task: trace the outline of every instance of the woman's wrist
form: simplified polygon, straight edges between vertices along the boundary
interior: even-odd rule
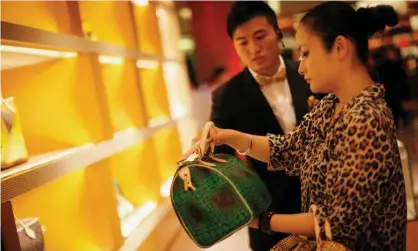
[[[249,143],[248,138],[248,134],[243,133],[233,130],[228,130],[225,144],[233,148],[239,152],[244,152],[248,150],[248,145]]]

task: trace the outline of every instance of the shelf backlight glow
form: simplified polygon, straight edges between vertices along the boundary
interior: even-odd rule
[[[148,6],[149,3],[148,0],[132,0],[132,3],[136,6],[142,7],[144,6]]]
[[[99,55],[99,62],[102,64],[111,64],[115,65],[118,64],[122,64],[123,62],[123,58],[119,57],[114,57],[101,55],[100,57]]]
[[[153,201],[151,201],[146,203],[142,206],[137,209],[132,215],[122,222],[122,234],[125,238],[131,234],[145,218],[149,216],[157,207],[157,203]]]
[[[154,60],[138,60],[136,64],[138,68],[143,69],[154,69],[158,67],[158,61]]]
[[[170,177],[167,181],[162,184],[160,188],[160,192],[163,197],[169,197],[170,195],[171,186],[173,178],[174,177]]]
[[[1,44],[0,49],[3,52],[9,52],[23,54],[33,55],[46,57],[55,58],[70,58],[78,56],[76,52],[70,52],[51,50],[41,49],[24,47],[10,46],[6,45],[2,45]]]

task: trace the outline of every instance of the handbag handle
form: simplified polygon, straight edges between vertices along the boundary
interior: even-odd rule
[[[314,217],[314,221],[315,233],[316,241],[319,245],[323,242],[322,241],[320,234],[320,228],[318,219],[316,215],[317,213],[317,206],[315,205],[311,205],[309,211],[313,213]],[[325,232],[326,238],[330,241],[332,241],[332,235],[330,225],[328,220],[325,220]]]
[[[194,143],[190,149],[183,154],[178,162],[178,163],[183,161],[190,157],[190,156],[198,150],[198,154],[199,158],[203,157],[207,150],[207,144],[210,143],[211,154],[212,152],[213,154],[215,146],[215,142],[213,142],[209,141],[209,137],[211,126],[212,128],[215,124],[211,121],[210,121],[205,124],[201,134],[200,140]]]

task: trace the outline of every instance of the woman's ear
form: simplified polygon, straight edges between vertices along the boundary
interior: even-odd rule
[[[349,46],[349,40],[345,37],[340,35],[339,37],[338,35],[334,41],[334,49],[339,59],[341,59],[345,58],[348,54],[350,49]]]

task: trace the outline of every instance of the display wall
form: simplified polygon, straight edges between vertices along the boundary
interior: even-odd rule
[[[183,56],[177,48],[176,41],[179,37],[178,23],[173,3],[143,1],[68,1],[2,2],[1,53],[2,58],[1,87],[3,100],[2,109],[2,154],[18,162],[2,163],[1,181],[2,211],[2,240],[5,250],[20,250],[22,230],[21,223],[26,219],[33,219],[34,225],[27,223],[26,227],[39,226],[43,229],[37,232],[37,238],[43,238],[46,250],[140,250],[142,243],[150,242],[147,237],[159,222],[143,224],[152,217],[161,220],[167,212],[167,196],[171,178],[176,168],[175,162],[190,142],[188,138],[196,132],[194,122],[189,116],[190,107],[189,86]],[[14,130],[8,131],[7,114],[20,119],[13,120]],[[24,140],[18,142],[19,131]]]

